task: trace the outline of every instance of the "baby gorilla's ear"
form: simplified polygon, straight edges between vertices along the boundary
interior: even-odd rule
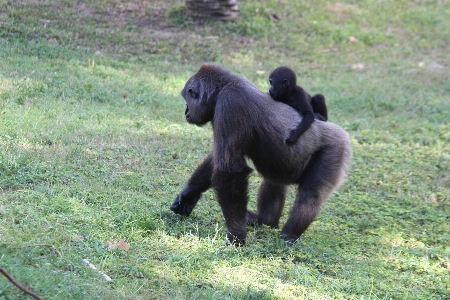
[[[289,86],[289,81],[287,79],[283,79],[283,82],[282,83],[284,88],[288,88]]]

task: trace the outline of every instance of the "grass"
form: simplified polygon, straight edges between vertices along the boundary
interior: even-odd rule
[[[182,1],[131,2],[111,0],[79,1],[0,1],[0,187],[0,265],[19,281],[47,299],[448,299],[450,295],[450,45],[450,5],[445,1],[279,1],[240,1],[241,17],[233,23],[194,22],[185,16]],[[207,192],[189,219],[174,215],[167,209],[195,167],[209,151],[212,137],[209,125],[201,128],[188,125],[183,118],[184,105],[179,93],[187,79],[206,61],[215,61],[249,78],[264,91],[268,88],[267,76],[274,67],[285,63],[296,70],[301,85],[311,92],[326,95],[331,121],[343,126],[352,136],[354,155],[348,181],[327,203],[319,217],[291,249],[285,246],[273,228],[250,228],[245,248],[227,247],[223,218],[213,192]],[[0,276],[0,299],[27,299],[4,278]],[[259,176],[251,175],[250,208],[254,208]],[[109,283],[97,272],[83,263],[85,257],[114,280]],[[131,248],[127,250],[108,246],[122,240]],[[279,14],[280,22],[270,21],[269,13]],[[295,197],[291,188],[287,209]]]

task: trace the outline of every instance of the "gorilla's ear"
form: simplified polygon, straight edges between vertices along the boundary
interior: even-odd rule
[[[282,84],[284,88],[288,88],[289,86],[289,81],[287,79],[283,79]]]

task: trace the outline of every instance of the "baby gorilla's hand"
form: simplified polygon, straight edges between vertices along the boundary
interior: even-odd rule
[[[289,138],[287,138],[285,142],[286,142],[287,145],[293,145],[297,142],[298,138],[297,134],[295,130],[291,131],[290,134]]]
[[[289,139],[285,139],[287,140],[285,141],[287,145],[293,145],[297,142],[296,141],[290,138],[287,138]]]

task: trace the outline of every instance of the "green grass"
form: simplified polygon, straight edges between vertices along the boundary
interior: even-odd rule
[[[447,1],[270,1],[240,1],[241,17],[234,22],[192,22],[183,12],[183,1],[130,2],[111,0],[79,1],[0,1],[0,265],[19,281],[46,299],[448,299],[450,295],[450,37],[450,6]],[[179,94],[187,79],[206,61],[217,62],[245,76],[265,91],[268,87],[267,75],[278,65],[289,65],[297,72],[300,84],[311,93],[323,93],[327,98],[330,120],[344,127],[352,136],[353,160],[347,183],[331,198],[315,222],[292,248],[286,247],[273,228],[250,228],[245,248],[227,247],[223,218],[213,192],[207,192],[189,219],[178,217],[168,209],[192,171],[211,149],[211,128],[190,126],[184,121],[184,102]],[[0,299],[29,299],[4,278],[0,277]],[[254,208],[259,176],[251,175],[250,208]],[[114,280],[110,283],[81,261],[86,258]],[[130,247],[129,251],[107,247],[123,239]],[[286,220],[294,196],[292,188],[282,222]],[[278,13],[280,22],[270,21],[269,13]]]

